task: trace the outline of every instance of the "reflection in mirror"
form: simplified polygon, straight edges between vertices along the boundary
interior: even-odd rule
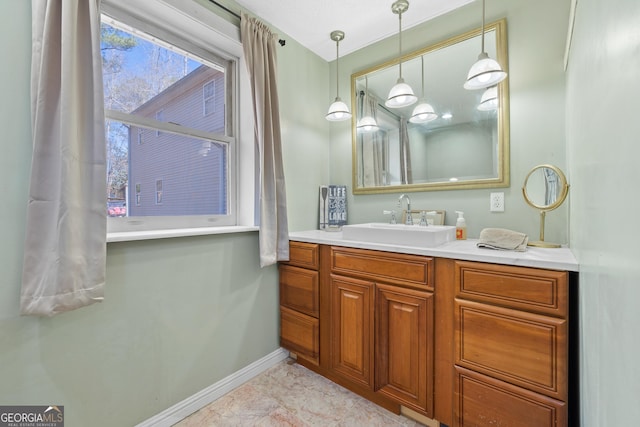
[[[532,171],[526,182],[525,189],[527,199],[537,208],[548,210],[550,206],[554,205],[557,201],[562,188],[559,175],[556,171],[548,167],[540,167]]]
[[[508,87],[507,79],[498,85],[497,108],[479,109],[484,91],[470,91],[463,88],[469,66],[475,61],[480,43],[479,29],[406,55],[403,59],[403,77],[413,88],[421,88],[419,104],[427,103],[433,107],[435,114],[430,120],[410,120],[417,104],[405,108],[391,109],[384,106],[386,94],[397,78],[398,60],[392,61],[352,75],[352,107],[355,113],[352,123],[353,149],[353,186],[355,194],[404,191],[417,191],[466,188],[507,187],[509,182]],[[506,21],[502,20],[486,26],[486,52],[506,67]],[[373,120],[377,127],[365,128],[359,125],[366,119],[370,124]]]
[[[540,241],[530,241],[528,246],[549,247],[560,247],[560,244],[544,242],[544,228],[546,212],[550,211],[558,207],[563,203],[567,196],[569,187],[564,174],[559,168],[551,165],[540,165],[533,168],[526,177],[522,190],[525,201],[531,206],[540,210]]]

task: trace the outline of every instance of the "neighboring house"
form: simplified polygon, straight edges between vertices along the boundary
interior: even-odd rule
[[[223,214],[227,212],[226,178],[227,165],[226,147],[200,139],[135,126],[131,126],[129,132],[128,216],[158,216]],[[132,114],[208,132],[224,134],[225,114],[224,72],[202,65],[136,109]]]

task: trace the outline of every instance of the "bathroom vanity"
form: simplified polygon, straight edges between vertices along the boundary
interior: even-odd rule
[[[290,234],[290,261],[279,265],[280,279],[281,345],[295,355],[299,363],[341,385],[390,410],[433,419],[449,426],[567,426],[573,396],[569,387],[572,368],[570,347],[576,320],[572,315],[572,301],[577,289],[577,264],[569,249],[531,248],[524,253],[478,249],[473,240],[451,242],[431,249],[344,240],[341,232],[308,231]]]

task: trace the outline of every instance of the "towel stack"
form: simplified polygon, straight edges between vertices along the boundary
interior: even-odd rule
[[[501,250],[526,251],[528,240],[528,236],[522,233],[506,229],[494,228],[486,228],[481,231],[477,247]]]

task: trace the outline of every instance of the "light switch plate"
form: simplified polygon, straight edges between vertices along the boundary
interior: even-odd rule
[[[505,208],[504,203],[504,194],[505,193],[501,192],[490,193],[490,212],[504,212]]]

